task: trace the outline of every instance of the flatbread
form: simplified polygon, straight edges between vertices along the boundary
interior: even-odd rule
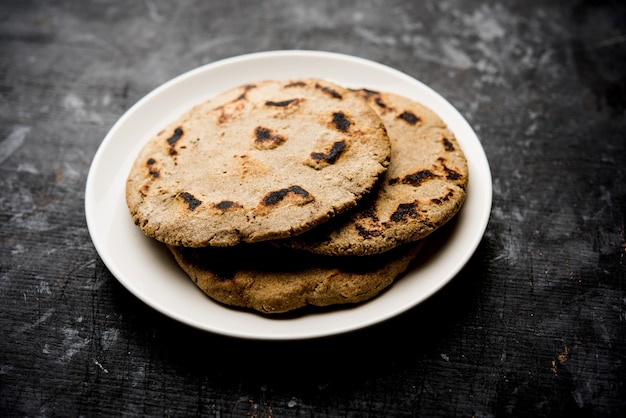
[[[390,142],[380,118],[366,103],[342,87],[316,78],[284,81],[268,80],[245,85],[228,91],[190,110],[148,142],[139,154],[128,176],[126,192],[127,204],[134,221],[147,235],[167,244],[192,247],[215,246],[231,246],[244,242],[255,242],[297,235],[356,205],[358,201],[372,189],[389,164]]]
[[[321,306],[351,304],[370,300],[388,287],[408,268],[422,246],[420,241],[377,256],[363,257],[328,257],[287,249],[282,249],[266,243],[254,244],[244,244],[230,248],[207,247],[203,248],[168,247],[181,267],[201,290],[213,299],[227,305],[251,309],[268,314],[282,313],[298,309],[308,305]]]
[[[325,255],[370,255],[388,251],[399,245],[424,238],[450,220],[465,202],[469,171],[466,158],[454,135],[438,115],[424,105],[396,94],[361,89],[354,92],[377,112],[386,126],[392,145],[391,163],[376,192],[348,214],[319,227],[307,233],[281,243],[283,245]]]

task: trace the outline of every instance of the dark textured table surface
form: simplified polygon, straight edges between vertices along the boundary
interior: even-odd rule
[[[1,1],[0,6],[0,328],[0,415],[5,416],[409,416],[619,416],[626,411],[626,312],[625,275],[626,145],[626,7],[619,1],[348,1],[53,1]],[[235,339],[196,330],[160,314],[130,294],[105,267],[89,238],[84,215],[85,180],[97,147],[117,119],[140,98],[172,77],[201,65],[244,53],[284,49],[326,50],[363,57],[397,68],[433,87],[461,111],[479,135],[491,165],[494,192],[491,219],[481,245],[465,268],[439,293],[405,314],[370,328],[345,335],[312,340],[272,342]]]

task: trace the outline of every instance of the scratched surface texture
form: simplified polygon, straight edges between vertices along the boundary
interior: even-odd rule
[[[5,0],[0,3],[0,329],[0,416],[317,416],[622,417],[626,408],[626,303],[625,284],[626,142],[626,8],[621,1],[366,0],[362,1],[130,1],[114,0],[63,1]],[[464,114],[481,138],[493,172],[494,201],[489,226],[480,247],[466,267],[446,288],[418,307],[381,325],[351,334],[311,341],[271,342],[236,340],[191,329],[152,310],[126,291],[105,267],[89,239],[84,217],[84,189],[87,172],[98,145],[117,119],[137,100],[168,79],[203,64],[244,53],[279,49],[319,49],[360,56],[398,68],[438,90]]]

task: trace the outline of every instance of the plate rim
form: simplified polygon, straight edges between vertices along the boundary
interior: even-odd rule
[[[414,308],[439,291],[452,280],[467,263],[474,254],[485,234],[490,217],[493,199],[492,178],[488,160],[479,136],[472,128],[463,115],[446,99],[439,93],[419,80],[405,73],[381,63],[364,58],[335,52],[312,50],[299,50],[277,50],[257,52],[224,58],[186,71],[154,88],[129,107],[113,125],[98,146],[90,165],[85,186],[85,216],[90,237],[99,256],[109,271],[124,288],[148,306],[169,317],[189,326],[205,331],[236,338],[266,340],[295,340],[325,337],[355,331],[381,323]],[[481,218],[477,220],[476,232],[471,242],[467,247],[463,258],[447,273],[448,277],[441,280],[418,298],[415,302],[404,305],[364,322],[360,321],[352,325],[325,331],[290,333],[262,333],[254,334],[200,324],[171,311],[166,312],[154,301],[148,299],[127,282],[105,249],[95,224],[94,211],[95,200],[92,195],[95,191],[95,183],[106,149],[115,138],[116,132],[133,117],[136,111],[159,95],[181,82],[207,72],[224,67],[262,59],[290,58],[303,57],[337,60],[364,66],[387,73],[404,81],[415,85],[442,101],[439,105],[445,105],[453,113],[457,123],[472,133],[479,149],[473,149],[476,158],[481,160],[482,174],[488,180],[480,186],[486,188],[483,193]],[[470,188],[472,184],[472,174],[470,170]],[[224,306],[225,311],[231,309]]]

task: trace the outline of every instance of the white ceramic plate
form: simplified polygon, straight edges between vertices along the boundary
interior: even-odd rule
[[[101,143],[90,169],[86,186],[85,206],[88,229],[96,249],[111,273],[135,296],[158,311],[185,324],[215,333],[242,338],[279,340],[321,337],[355,330],[389,319],[419,304],[449,282],[467,262],[481,241],[490,215],[492,196],[492,185],[489,165],[478,137],[460,113],[446,100],[426,85],[399,71],[371,61],[334,53],[311,51],[277,51],[251,54],[232,58],[206,65],[186,73],[162,85],[140,100],[121,117]],[[125,204],[125,181],[135,157],[144,143],[172,120],[192,106],[222,91],[241,84],[266,79],[284,79],[314,77],[326,79],[348,87],[361,87],[398,93],[422,102],[439,114],[456,136],[468,159],[470,176],[467,200],[457,216],[443,231],[437,232],[428,252],[415,267],[377,298],[353,307],[283,318],[275,318],[228,308],[214,302],[203,294],[176,264],[164,247],[144,235],[133,223]]]

